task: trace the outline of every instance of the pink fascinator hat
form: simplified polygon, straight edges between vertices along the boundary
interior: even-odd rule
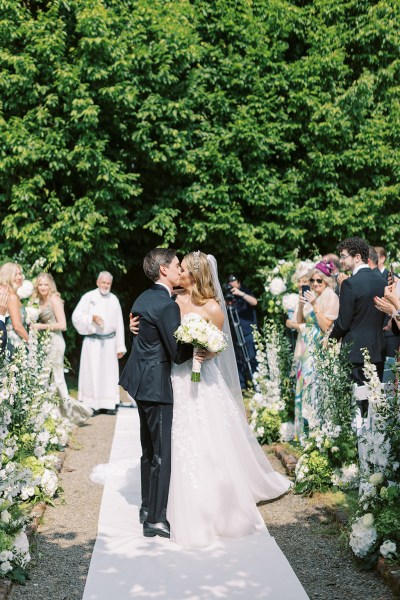
[[[334,264],[330,261],[328,261],[324,260],[319,262],[315,265],[315,268],[319,270],[328,277],[331,276],[334,270]]]

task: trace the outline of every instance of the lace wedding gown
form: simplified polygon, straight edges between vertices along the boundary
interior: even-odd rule
[[[180,545],[190,547],[205,547],[213,543],[218,537],[239,538],[266,528],[256,505],[257,501],[274,499],[286,492],[291,484],[285,477],[274,471],[229,390],[213,359],[202,363],[200,383],[191,382],[191,361],[173,366],[172,375],[174,398],[174,407],[172,431],[172,462],[167,517],[171,527],[171,539]]]

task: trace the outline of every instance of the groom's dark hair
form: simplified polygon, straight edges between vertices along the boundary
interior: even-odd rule
[[[143,266],[144,272],[146,276],[154,282],[160,278],[160,265],[170,265],[172,261],[176,255],[176,250],[172,249],[162,248],[155,248],[147,253],[144,259]]]

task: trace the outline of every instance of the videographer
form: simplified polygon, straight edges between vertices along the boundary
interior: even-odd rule
[[[228,277],[227,282],[224,286],[225,292],[225,301],[228,308],[228,314],[232,319],[232,314],[229,310],[230,307],[237,312],[245,344],[247,349],[252,375],[257,370],[256,351],[253,336],[253,332],[252,325],[257,326],[257,317],[255,308],[257,305],[257,300],[251,290],[242,285],[240,280],[233,274]],[[238,368],[241,388],[246,390],[250,377],[249,370],[238,339],[236,331],[230,322],[235,344],[235,352]]]

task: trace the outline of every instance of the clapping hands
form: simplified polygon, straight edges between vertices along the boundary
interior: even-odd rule
[[[396,311],[400,309],[400,298],[396,288],[397,288],[396,284],[394,283],[385,287],[384,298],[375,297],[374,302],[377,309],[389,315],[393,315]]]

